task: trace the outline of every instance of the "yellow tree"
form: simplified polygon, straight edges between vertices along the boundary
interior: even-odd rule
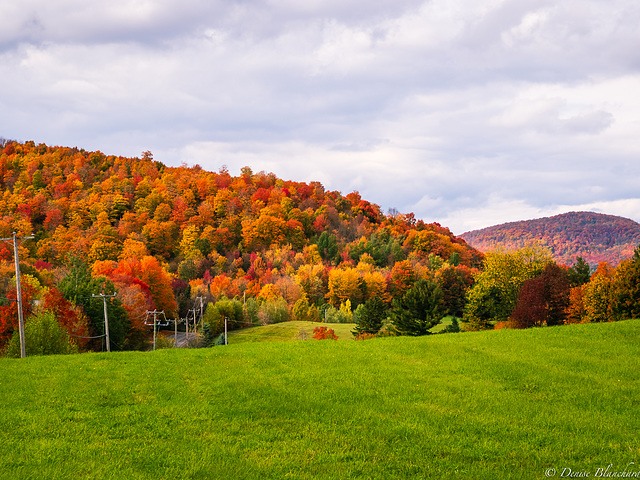
[[[316,264],[304,264],[299,267],[295,275],[295,280],[300,286],[311,303],[313,303],[324,298],[326,292],[327,278],[327,274],[325,266],[320,263]]]
[[[140,240],[136,239],[136,235],[130,235],[124,242],[122,250],[118,260],[123,260],[129,258],[141,258],[150,255],[144,243]]]
[[[285,239],[288,231],[287,224],[283,219],[267,214],[262,213],[256,221],[245,220],[242,225],[242,233],[244,246],[247,250],[252,251],[268,248],[273,245],[280,245]]]
[[[364,294],[363,289],[364,286],[360,274],[356,268],[346,268],[344,269],[334,269],[329,272],[328,288],[328,292],[326,296],[329,303],[337,307],[342,303],[349,299],[356,306],[362,302]]]
[[[520,288],[525,281],[536,277],[541,274],[545,267],[551,260],[550,254],[541,248],[531,247],[526,247],[514,252],[505,252],[497,251],[488,253],[485,257],[483,271],[476,276],[474,285],[467,292],[467,303],[465,307],[464,316],[469,329],[481,329],[492,328],[492,322],[507,322],[516,305]]]
[[[196,246],[196,242],[199,238],[199,228],[195,225],[187,225],[184,229],[182,233],[182,238],[180,242],[180,250],[185,257],[186,258],[191,258],[199,255],[200,253]]]
[[[614,320],[614,314],[613,310],[614,304],[613,273],[613,269],[605,263],[601,263],[589,282],[583,286],[584,321],[589,323],[594,322],[605,322]]]

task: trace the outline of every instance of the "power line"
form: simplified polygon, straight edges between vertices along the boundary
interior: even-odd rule
[[[148,320],[149,319],[149,315],[153,314],[153,324],[154,328],[153,345],[153,350],[156,350],[157,326],[166,326],[169,324],[169,320],[166,317],[164,310],[160,311],[156,310],[151,311],[147,310],[146,315],[145,321],[145,325],[152,325]],[[158,322],[156,317],[161,314],[164,318],[164,322]]]
[[[67,333],[68,335],[76,338],[89,339],[93,339],[102,338],[106,336],[106,334],[104,334],[96,336],[82,336],[71,334],[72,333]]]

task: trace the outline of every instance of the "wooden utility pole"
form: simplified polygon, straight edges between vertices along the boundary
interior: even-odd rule
[[[107,351],[110,352],[110,338],[109,333],[108,316],[106,298],[112,298],[116,296],[115,292],[114,294],[109,295],[101,294],[98,295],[92,294],[92,297],[97,298],[102,298],[104,307],[104,315],[105,327],[106,341]]]
[[[153,324],[154,328],[153,341],[153,351],[157,350],[156,349],[157,337],[157,329],[158,325],[163,326],[167,326],[169,322],[166,318],[164,310],[160,311],[156,310],[152,311],[147,310],[146,315],[145,321],[145,325],[150,325],[148,318],[151,313],[153,316]],[[157,317],[160,313],[164,317],[164,321],[158,324]],[[176,340],[177,343],[177,337]]]
[[[10,238],[4,238],[0,240],[5,241],[12,241],[14,249],[14,253],[16,276],[16,290],[18,314],[19,332],[21,351],[21,358],[26,358],[26,353],[23,312],[22,308],[21,281],[19,263],[18,240],[22,240],[33,239],[33,236],[25,237],[17,237],[16,232],[13,232],[13,236]]]

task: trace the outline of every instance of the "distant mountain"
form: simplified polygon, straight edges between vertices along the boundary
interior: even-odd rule
[[[580,255],[586,262],[593,266],[603,261],[615,266],[625,259],[633,255],[633,251],[640,243],[640,224],[627,218],[590,212],[571,212],[555,216],[533,220],[513,222],[464,233],[460,237],[476,249],[485,252],[501,248],[507,250],[515,250],[532,243],[536,243],[550,250],[557,262],[572,266]]]

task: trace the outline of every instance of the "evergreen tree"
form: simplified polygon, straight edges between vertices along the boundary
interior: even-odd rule
[[[88,317],[91,336],[105,335],[104,307],[103,300],[92,296],[94,294],[113,294],[115,290],[113,283],[104,277],[93,278],[87,264],[80,259],[75,258],[71,260],[69,272],[60,282],[58,287],[66,299],[81,307]],[[115,298],[107,298],[107,311],[109,324],[110,346],[111,350],[121,350],[127,348],[126,339],[130,326],[130,320],[121,302]],[[101,338],[91,342],[89,348],[101,351],[103,341]]]
[[[425,280],[419,280],[399,299],[394,299],[393,303],[392,320],[395,327],[400,333],[404,335],[417,336],[429,334],[431,329],[440,322],[444,314],[443,293],[437,283]]]
[[[336,239],[335,235],[328,234],[325,230],[319,237],[317,242],[318,250],[323,260],[328,261],[333,261],[336,256],[338,252],[338,248]]]
[[[570,281],[571,283],[571,287],[575,287],[583,285],[589,282],[591,274],[591,268],[585,261],[582,257],[577,257],[575,264],[571,267],[570,267],[568,272]]]
[[[386,310],[383,301],[377,296],[376,296],[365,302],[359,310],[359,314],[357,320],[357,324],[355,329],[352,333],[356,336],[362,333],[377,334],[381,328],[386,317]]]

